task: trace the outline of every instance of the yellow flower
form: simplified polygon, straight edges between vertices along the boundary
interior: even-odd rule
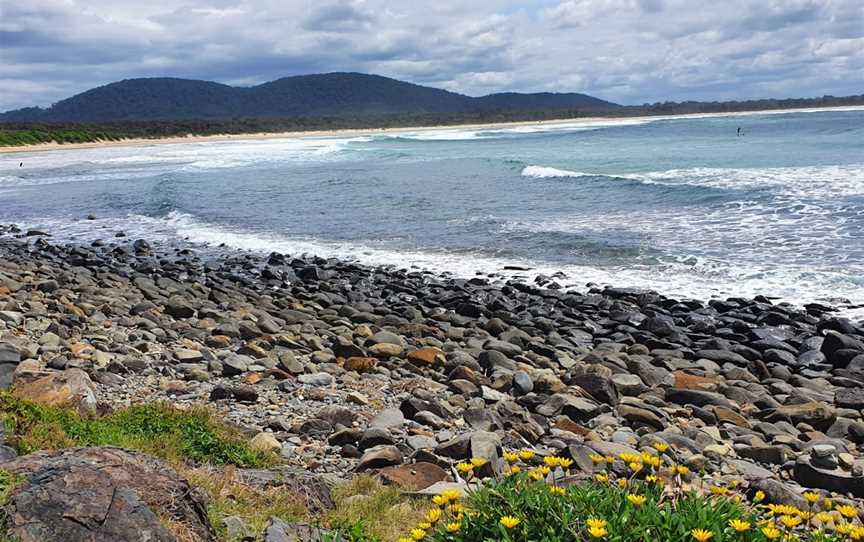
[[[603,519],[595,518],[589,518],[586,522],[589,527],[604,528],[607,526],[607,521]]]
[[[777,515],[785,515],[789,516],[798,515],[802,512],[798,508],[790,505],[780,504],[770,504],[766,506],[772,512]]]
[[[559,465],[562,469],[567,470],[573,465],[574,461],[571,459],[559,458]]]
[[[605,459],[606,463],[611,465],[612,464],[615,462],[615,457],[613,456],[606,456]]]
[[[488,462],[487,459],[479,457],[475,457],[470,459],[470,463],[476,468],[480,468],[482,467]]]
[[[517,526],[521,523],[521,520],[515,517],[511,516],[504,516],[500,518],[499,523],[507,529],[511,529]]]
[[[543,473],[541,469],[534,469],[529,472],[529,478],[530,476],[533,480],[538,481],[542,480],[545,476]]]
[[[803,520],[808,520],[813,516],[812,512],[806,511],[799,511],[798,516],[799,517]]]
[[[654,468],[658,468],[662,465],[662,461],[659,457],[655,456],[650,456],[646,459],[644,459],[644,463]]]
[[[617,480],[618,486],[622,489],[626,488],[627,484],[627,480],[626,480],[622,478]]]
[[[522,468],[517,465],[512,465],[509,470],[508,475],[514,475],[520,473]]]
[[[850,505],[840,505],[835,508],[840,514],[848,519],[851,519],[857,516],[857,509]]]
[[[474,468],[474,465],[470,463],[463,462],[456,464],[456,468],[460,473],[465,474],[467,474],[472,472]]]
[[[510,463],[514,463],[519,460],[519,453],[509,451],[504,453],[504,458],[506,462]]]
[[[724,495],[727,493],[727,489],[725,487],[712,485],[711,487],[710,485],[710,492],[715,495]]]
[[[842,523],[835,527],[835,532],[842,535],[847,535],[851,533],[854,529],[854,525],[846,523]]]
[[[448,511],[452,514],[458,515],[459,514],[463,512],[464,512],[465,508],[463,504],[457,503],[453,503],[448,506]]]
[[[829,510],[833,508],[833,503],[832,499],[828,498],[825,498],[822,502],[821,504],[824,509]]]
[[[713,533],[704,529],[694,529],[690,531],[692,537],[699,542],[705,542],[713,537]]]
[[[822,523],[833,523],[834,519],[833,515],[827,512],[820,512],[813,517]]]
[[[451,502],[459,500],[462,496],[462,492],[457,489],[449,489],[442,492],[441,496],[445,498]]]
[[[561,496],[565,495],[566,491],[562,487],[558,486],[550,486],[549,489],[550,493]]]
[[[523,461],[527,461],[531,460],[534,456],[535,455],[533,451],[529,450],[522,450],[518,452],[519,456]]]
[[[810,504],[814,504],[819,501],[821,497],[818,493],[812,492],[804,492],[803,495],[804,499]]]
[[[446,525],[446,528],[447,532],[451,533],[455,533],[459,531],[461,526],[460,523],[456,522],[451,522]]]
[[[604,527],[589,527],[589,534],[592,538],[596,538],[598,539],[607,536],[608,532]]]
[[[646,501],[646,497],[643,495],[627,494],[627,498],[630,503],[638,507],[643,505]]]
[[[605,459],[602,455],[596,454],[590,454],[589,457],[593,463],[597,464],[602,463],[606,460]]]
[[[425,522],[418,523],[417,527],[422,530],[427,531],[432,527],[431,523],[424,521]]]
[[[439,508],[433,508],[426,513],[425,519],[427,523],[433,524],[440,520],[442,515],[442,510]]]
[[[642,470],[643,467],[641,463],[634,462],[630,462],[629,465],[630,470],[631,470],[635,473],[637,473]]]
[[[795,516],[783,515],[780,519],[781,523],[788,528],[793,528],[801,524],[802,520],[799,516]]]
[[[538,466],[538,470],[544,474],[544,476],[549,474],[551,473],[551,469],[548,466],[544,465],[539,467]]]
[[[676,465],[674,468],[674,472],[682,476],[686,476],[690,471],[688,467],[681,465]]]
[[[765,493],[760,490],[755,493],[753,500],[755,503],[759,503],[765,499]]]
[[[849,536],[851,540],[860,540],[864,539],[864,528],[860,527],[858,527],[853,529],[851,533],[849,533]]]
[[[652,445],[652,446],[657,452],[661,453],[661,454],[666,452],[669,448],[669,444],[657,442]]]
[[[544,465],[548,467],[554,467],[558,465],[560,461],[561,458],[560,458],[556,456],[547,456],[543,458]]]
[[[761,531],[766,538],[770,540],[775,540],[781,536],[781,532],[777,529],[771,525],[767,525],[762,527]]]
[[[640,455],[626,453],[619,454],[619,458],[626,463],[641,462],[642,459]]]
[[[424,540],[422,539],[425,538],[426,534],[425,530],[417,528],[416,528],[411,531],[411,538],[416,541]]]
[[[432,497],[432,501],[434,505],[440,506],[444,506],[450,501],[447,497],[442,494],[440,495],[436,495]]]
[[[398,542],[412,542],[414,541],[410,538],[402,537],[398,539]]]
[[[738,519],[733,519],[728,522],[730,527],[737,532],[743,532],[748,531],[751,527],[751,523]]]
[[[599,482],[608,482],[608,475],[604,473],[599,473],[595,475],[595,479]]]
[[[649,475],[645,477],[645,481],[655,483],[659,480],[657,476],[655,475]]]

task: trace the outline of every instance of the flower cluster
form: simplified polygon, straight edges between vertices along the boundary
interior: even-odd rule
[[[421,522],[409,531],[409,536],[400,538],[398,542],[414,542],[424,540],[432,529],[441,528],[445,533],[456,534],[461,530],[461,522],[464,516],[465,508],[461,502],[462,492],[458,490],[447,490],[432,498],[433,507],[429,509]]]
[[[802,507],[770,502],[762,491],[753,492],[748,500],[735,481],[723,484],[701,479],[678,461],[676,453],[666,443],[657,443],[638,454],[624,453],[616,456],[595,454],[590,456],[594,469],[594,483],[570,485],[568,475],[575,460],[556,456],[541,456],[530,450],[506,451],[503,456],[505,467],[503,476],[474,484],[464,503],[458,502],[460,494],[442,494],[431,499],[434,506],[402,542],[429,540],[433,542],[472,542],[478,540],[525,541],[530,540],[616,542],[644,539],[646,532],[655,540],[673,539],[700,542],[829,542],[864,541],[864,526],[858,518],[858,509],[850,504],[838,504],[826,495],[810,491],[801,494]],[[456,466],[468,479],[487,462],[482,459],[473,459]],[[548,518],[557,518],[551,527]]]

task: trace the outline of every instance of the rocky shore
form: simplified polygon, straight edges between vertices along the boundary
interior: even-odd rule
[[[182,405],[207,404],[226,421],[245,429],[254,445],[278,452],[288,466],[343,479],[355,472],[384,469],[381,475],[419,490],[442,480],[459,481],[454,463],[469,457],[485,457],[490,474],[499,469],[502,450],[520,448],[571,457],[579,470],[592,471],[591,454],[634,453],[660,440],[673,446],[691,469],[764,491],[773,502],[799,502],[802,488],[819,488],[864,499],[864,419],[864,325],[834,316],[832,307],[817,304],[795,307],[760,298],[703,301],[667,298],[655,292],[618,288],[563,291],[552,276],[504,283],[489,277],[458,279],[414,271],[366,267],[340,261],[278,254],[221,253],[200,247],[153,247],[146,241],[120,237],[86,246],[56,245],[47,234],[5,226],[0,231],[0,382],[40,394],[67,395],[99,411],[150,400]]]

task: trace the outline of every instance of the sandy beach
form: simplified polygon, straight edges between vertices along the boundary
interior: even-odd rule
[[[648,119],[658,120],[680,118],[695,118],[754,115],[759,114],[778,114],[798,112],[845,111],[864,109],[864,105],[850,107],[791,109],[715,113],[702,113],[678,115],[621,117],[585,117],[539,121],[527,121],[500,123],[468,124],[382,128],[375,128],[257,133],[201,135],[193,135],[157,138],[132,138],[113,141],[100,141],[81,143],[46,143],[24,146],[0,146],[0,153],[15,153],[125,146],[139,146],[202,142],[259,140],[296,138],[358,136],[377,134],[473,129],[497,129],[524,126],[547,126],[599,122],[631,122],[635,120]]]

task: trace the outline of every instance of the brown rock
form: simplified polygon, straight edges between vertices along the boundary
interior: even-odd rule
[[[816,401],[805,403],[779,406],[766,420],[772,422],[786,419],[790,420],[793,424],[806,423],[819,430],[826,430],[831,426],[836,419],[836,413],[834,409],[823,403]]]
[[[248,373],[243,379],[244,383],[252,385],[256,384],[262,380],[263,376],[259,373]]]
[[[61,372],[53,373],[33,381],[16,383],[12,394],[21,399],[48,406],[73,406],[81,410],[93,410],[96,406],[95,386],[85,371],[73,368]]]
[[[584,436],[590,433],[590,429],[572,421],[570,418],[562,416],[555,421],[555,428],[561,430],[570,432],[579,435]]]
[[[425,366],[429,366],[437,364],[443,364],[446,360],[446,356],[444,352],[437,348],[431,347],[426,347],[407,353],[407,359],[416,365]]]
[[[419,491],[425,489],[435,483],[448,480],[447,472],[439,466],[431,463],[423,462],[390,467],[382,469],[379,474],[386,483],[394,484],[411,491]]]
[[[206,338],[205,343],[209,346],[215,348],[225,348],[231,345],[231,338],[227,336],[223,335],[214,335]]]
[[[388,445],[379,445],[365,451],[357,466],[358,471],[373,469],[378,469],[390,466],[402,464],[403,458],[402,454],[396,446]]]
[[[714,406],[714,412],[716,419],[717,417],[718,424],[726,422],[745,428],[751,428],[751,424],[745,417],[731,409],[720,406]]]
[[[677,371],[673,373],[674,381],[674,387],[676,388],[698,390],[713,390],[719,379],[689,374],[682,371]]]
[[[370,357],[348,357],[341,362],[346,371],[355,371],[359,373],[363,373],[371,371],[377,364],[377,359]]]
[[[368,348],[368,352],[374,356],[384,358],[400,356],[403,352],[404,348],[400,345],[388,343],[378,343]]]

